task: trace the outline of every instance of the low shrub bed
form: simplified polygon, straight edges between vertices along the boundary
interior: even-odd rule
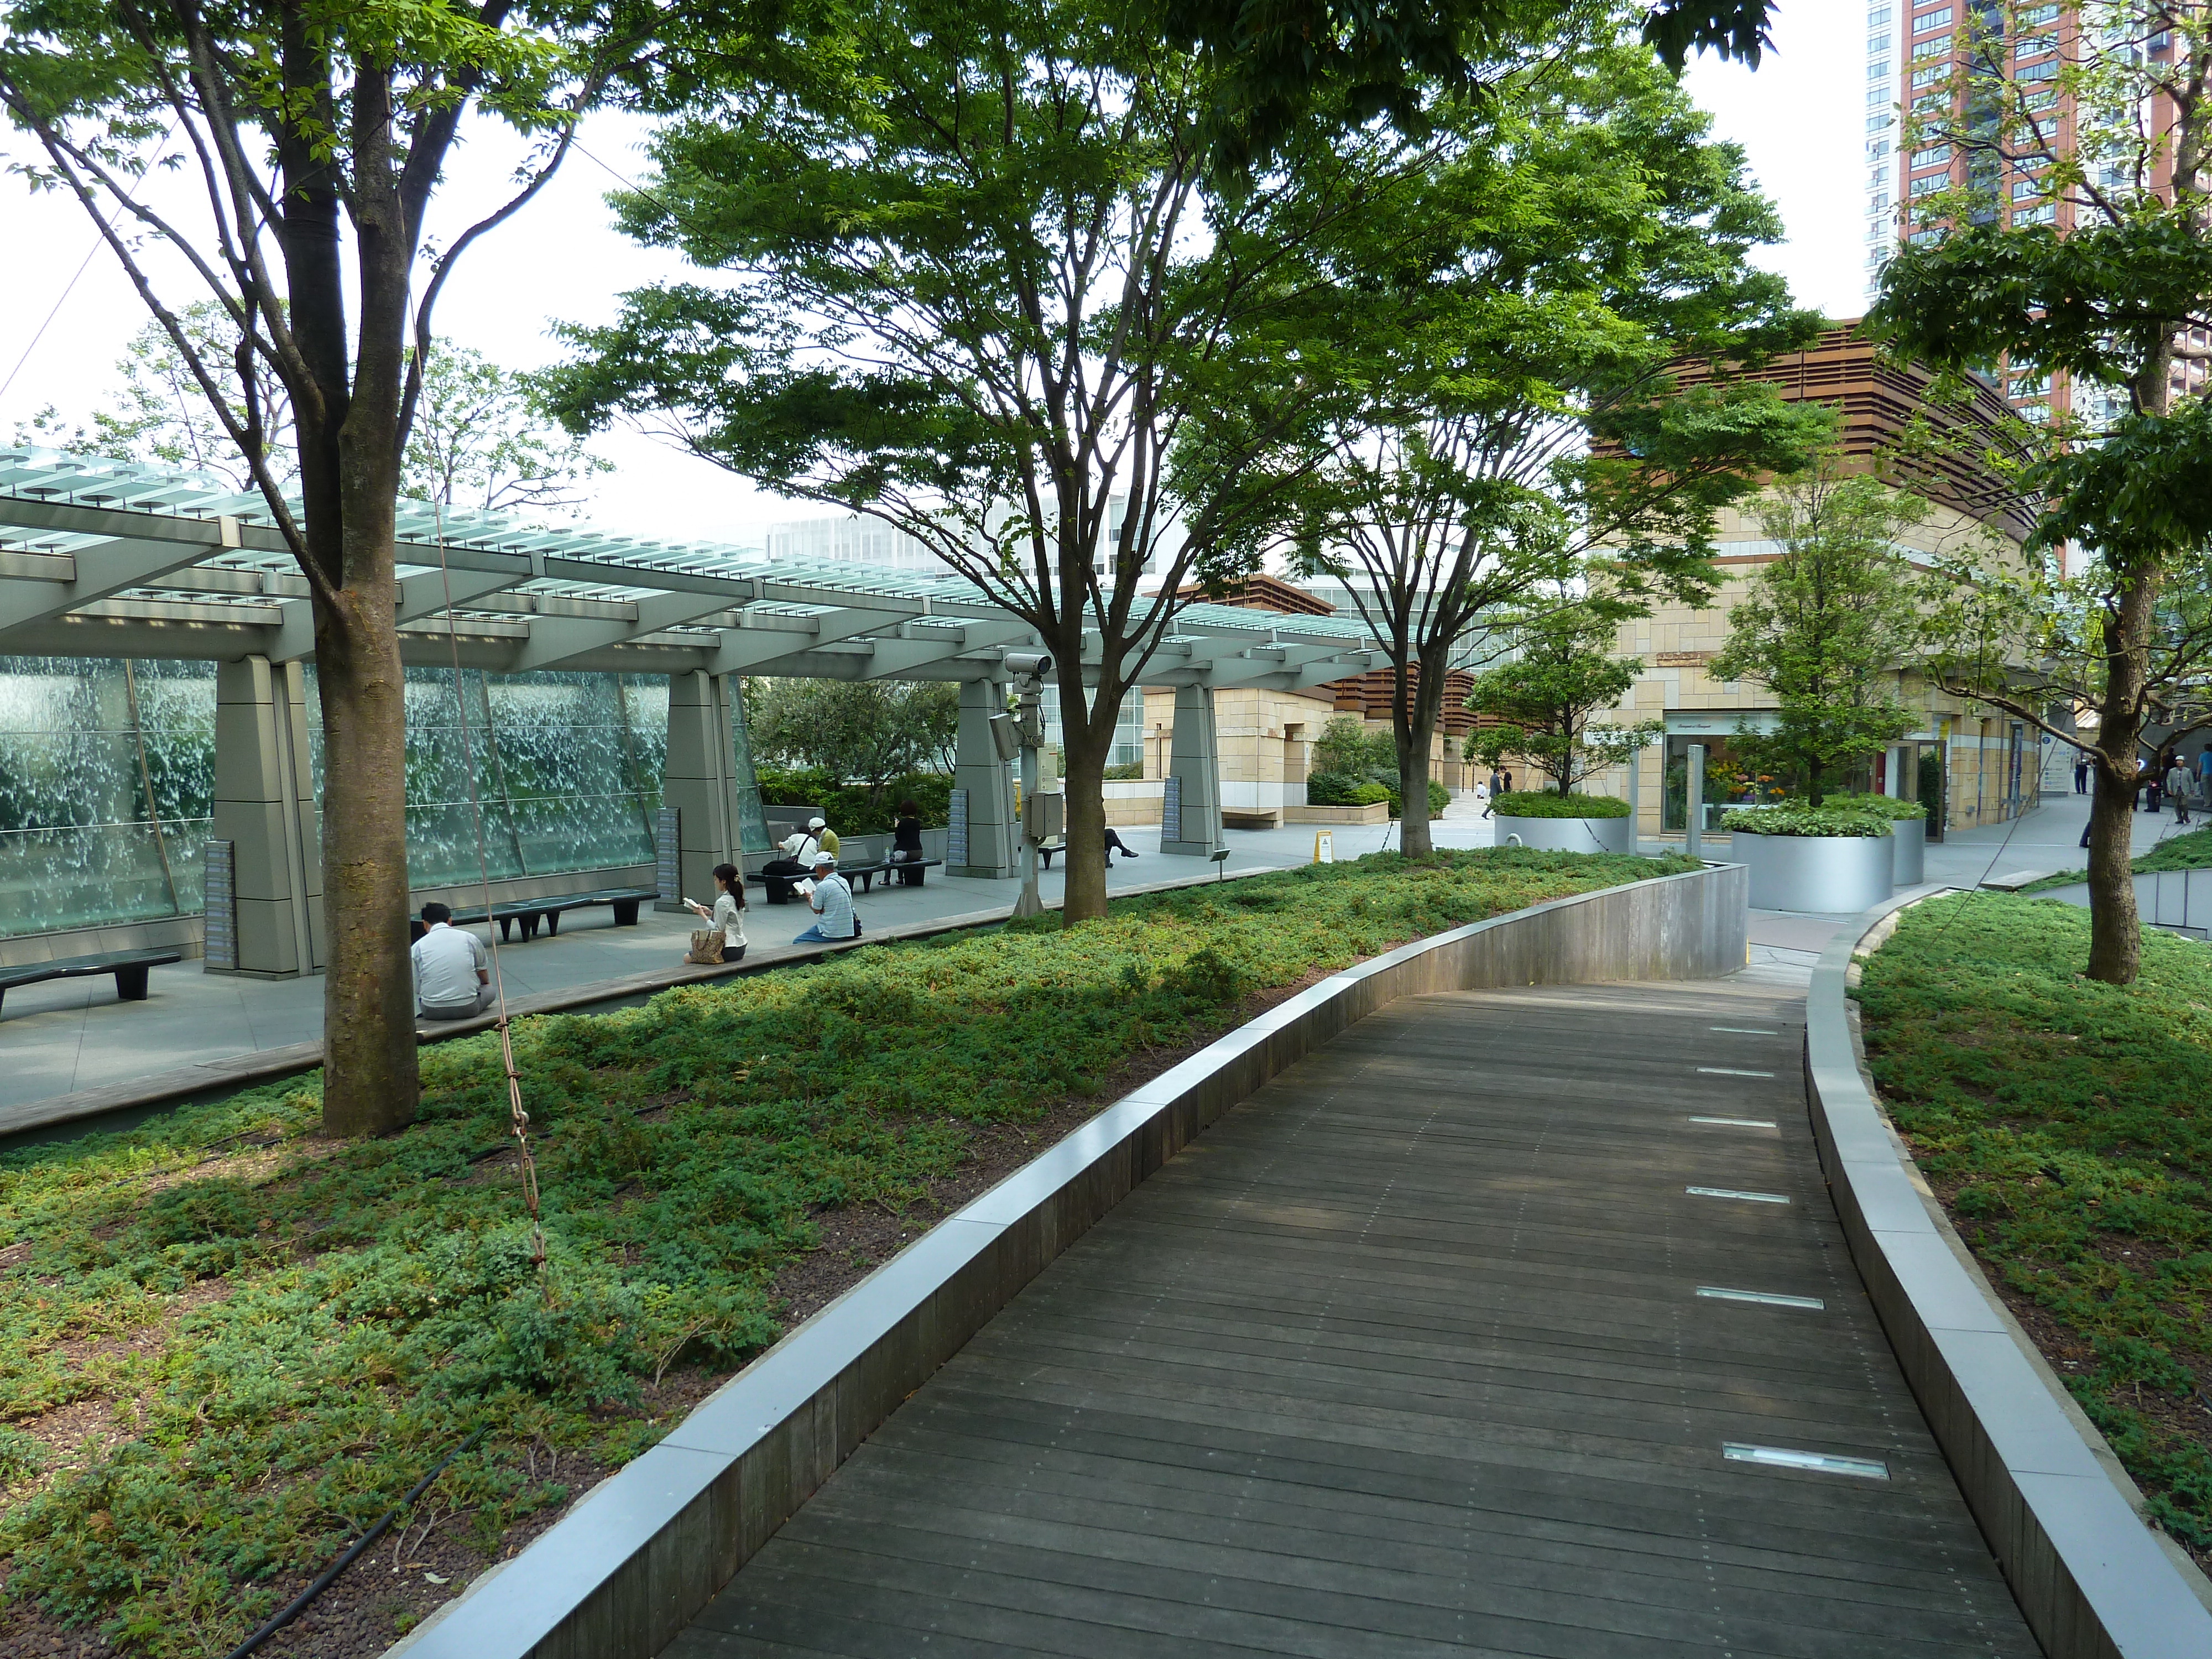
[[[1794,802],[1777,805],[1733,809],[1723,813],[1721,822],[1723,830],[1780,836],[1864,838],[1888,836],[1893,833],[1890,818],[1867,812],[1824,805],[1817,809]]]
[[[1563,796],[1551,792],[1503,792],[1492,799],[1492,810],[1498,816],[1542,818],[1604,818],[1624,817],[1629,816],[1629,803],[1618,798],[1577,795]]]
[[[1978,894],[1931,900],[1905,912],[1893,937],[1866,963],[1858,990],[1870,1067],[1894,1120],[1971,1249],[2147,1495],[2154,1517],[2203,1563],[2212,1559],[2212,950],[2169,935],[2146,930],[2140,979],[2125,989],[2086,980],[2089,914],[2060,903]]]
[[[655,1442],[691,1401],[780,1334],[779,1276],[815,1261],[814,1304],[875,1264],[869,1254],[820,1261],[854,1216],[930,1220],[937,1195],[989,1137],[1111,1092],[1123,1069],[1210,1039],[1268,995],[1408,939],[1538,902],[1693,867],[1692,864],[1502,849],[1445,853],[1418,865],[1389,854],[1117,901],[1109,921],[1062,932],[1058,919],[854,951],[815,964],[664,993],[637,1010],[518,1021],[514,1044],[538,1131],[547,1270],[533,1269],[495,1037],[484,1034],[426,1049],[422,1121],[402,1135],[361,1145],[319,1140],[316,1078],[177,1110],[135,1131],[0,1153],[0,1537],[9,1601],[156,1656],[222,1653],[472,1430],[488,1431],[438,1488],[469,1557],[441,1572],[454,1586],[568,1501],[576,1472],[612,1469]],[[374,1654],[398,1632],[367,1610],[356,1639],[271,1650]],[[404,1540],[378,1553],[405,1568]]]
[[[2212,823],[2204,827],[2160,839],[2149,851],[2131,860],[2131,870],[2137,874],[2212,868]],[[2020,890],[2027,895],[2086,881],[2086,868],[2048,876]]]
[[[1856,811],[1891,822],[1925,821],[1926,807],[1921,802],[1875,794],[1830,795],[1823,801],[1823,808]]]

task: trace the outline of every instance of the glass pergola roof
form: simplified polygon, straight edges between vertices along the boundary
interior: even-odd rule
[[[767,618],[812,625],[841,612],[884,613],[900,639],[958,638],[963,625],[990,620],[1000,639],[1011,617],[981,589],[953,574],[931,574],[831,560],[777,559],[730,544],[621,534],[581,524],[555,527],[526,525],[507,516],[403,500],[398,519],[399,574],[437,577],[441,567],[472,578],[451,607],[454,617],[521,623],[549,599],[565,620],[572,610],[632,611],[677,593],[699,605],[699,611],[631,636],[708,649],[731,629],[717,611],[744,611],[749,635]],[[52,605],[9,600],[7,591],[30,584],[51,595],[58,580],[84,599],[58,620],[82,619],[85,604],[160,605],[210,622],[269,616],[272,605],[304,604],[307,589],[264,500],[211,476],[92,456],[27,448],[0,448],[0,554],[48,555],[48,562],[16,559],[0,569],[0,651],[55,649]],[[1357,616],[1296,616],[1215,604],[1194,604],[1178,613],[1170,640],[1214,639],[1205,657],[1218,661],[1230,640],[1246,648],[1302,646],[1299,684],[1364,672],[1374,638]],[[23,628],[9,618],[40,611],[40,638],[9,640]],[[124,550],[167,547],[169,556],[132,561]],[[223,546],[207,545],[207,526],[223,523]],[[180,561],[176,543],[194,538],[199,550]],[[796,642],[827,629],[811,626],[793,630]],[[848,652],[865,635],[837,634]]]

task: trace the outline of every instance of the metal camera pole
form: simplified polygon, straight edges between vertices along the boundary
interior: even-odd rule
[[[1061,796],[1040,793],[1040,753],[1045,740],[1042,704],[1042,683],[1053,664],[1046,653],[1016,652],[1005,654],[1005,666],[1020,677],[1016,721],[1020,747],[1022,860],[1022,890],[1012,913],[1016,919],[1042,915],[1044,909],[1038,890],[1040,846],[1058,830]]]

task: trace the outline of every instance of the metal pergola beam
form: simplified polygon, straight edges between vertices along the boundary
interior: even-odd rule
[[[963,580],[855,564],[775,562],[734,547],[516,525],[492,515],[402,502],[397,556],[404,568],[396,611],[407,660],[430,650],[425,624],[451,606],[496,613],[496,623],[464,616],[434,635],[447,660],[457,647],[471,665],[514,672],[540,668],[942,679],[998,678],[1004,649],[1039,647],[1035,631]],[[215,479],[93,458],[0,449],[0,649],[40,654],[299,660],[313,653],[312,617],[301,578],[264,502]],[[1146,684],[1304,687],[1372,665],[1372,635],[1352,618],[1293,617],[1202,604],[1179,615],[1140,678]],[[1096,666],[1068,665],[1087,681]]]

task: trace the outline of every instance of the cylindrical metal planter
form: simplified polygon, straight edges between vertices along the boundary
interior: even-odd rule
[[[1892,836],[1866,837],[1762,836],[1738,830],[1732,833],[1730,860],[1746,865],[1750,872],[1749,902],[1752,908],[1807,912],[1844,913],[1864,910],[1888,899],[1895,880],[1895,856]]]
[[[1570,817],[1528,817],[1494,816],[1494,844],[1506,846],[1509,836],[1519,836],[1520,844],[1529,848],[1588,853],[1634,854],[1636,850],[1635,820],[1630,816],[1594,818]]]
[[[1899,886],[1916,885],[1924,881],[1925,819],[1895,819],[1892,823],[1894,861],[1893,882]]]

